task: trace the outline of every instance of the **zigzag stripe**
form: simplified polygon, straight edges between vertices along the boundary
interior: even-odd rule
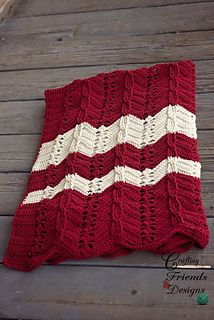
[[[115,162],[117,159],[117,165],[127,165],[127,166],[137,170],[142,170],[146,168],[153,168],[169,156],[176,156],[194,161],[201,161],[197,152],[197,140],[190,138],[185,135],[178,133],[176,133],[174,138],[172,133],[168,133],[152,145],[147,145],[143,150],[135,148],[135,147],[127,143],[123,144],[119,144],[104,154],[97,154],[92,157],[91,158],[81,153],[71,154],[56,167],[54,168],[49,167],[42,171],[34,171],[31,175],[31,183],[28,187],[28,192],[44,189],[47,185],[47,180],[51,186],[57,185],[66,174],[75,172],[85,178],[90,180],[96,177],[100,177],[106,175],[109,171],[113,169],[116,164]],[[169,148],[168,143],[171,141],[175,142],[176,146],[175,148]],[[116,153],[123,154],[125,148],[125,152],[123,158],[121,157],[115,159]],[[93,174],[90,169],[90,168],[92,162],[94,166]],[[150,152],[152,146],[152,157],[150,157]],[[52,174],[54,175],[54,179],[52,181]]]
[[[67,175],[54,187],[47,186],[44,190],[40,190],[31,192],[26,196],[22,203],[22,204],[26,204],[39,202],[43,199],[52,198],[57,194],[65,189],[74,189],[78,191],[87,196],[93,193],[101,193],[107,188],[117,182],[122,182],[131,184],[140,187],[147,185],[153,185],[160,181],[163,177],[172,172],[185,174],[193,177],[200,178],[201,164],[195,161],[183,159],[179,157],[169,157],[159,163],[155,168],[151,169],[146,168],[145,170],[141,171],[125,166],[116,166],[106,175],[100,178],[97,177],[92,180],[85,179],[76,173]]]
[[[143,148],[147,145],[153,144],[168,133],[181,133],[191,138],[197,139],[196,124],[196,119],[195,115],[180,105],[169,105],[153,116],[149,116],[144,119],[140,119],[135,116],[131,115],[122,116],[111,125],[107,126],[102,125],[97,128],[91,126],[87,121],[77,125],[72,129],[63,134],[59,134],[54,140],[42,144],[37,158],[32,168],[32,171],[44,170],[51,164],[58,165],[70,154],[68,153],[78,152],[91,157],[99,153],[105,153],[113,148],[118,144],[127,142],[139,149]]]

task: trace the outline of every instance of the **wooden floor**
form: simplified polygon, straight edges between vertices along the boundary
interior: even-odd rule
[[[179,265],[175,271],[186,275],[199,276],[203,273],[202,280],[173,280],[173,292],[162,286],[169,272],[161,256],[146,252],[136,252],[128,256],[111,259],[94,258],[83,261],[67,261],[56,266],[43,265],[38,269],[29,273],[11,270],[0,264],[0,318],[69,320],[82,319],[163,319],[167,318],[180,319],[213,319],[214,309],[214,135],[214,2],[193,0],[75,0],[25,0],[16,2],[9,15],[2,23],[0,30],[0,140],[1,185],[0,194],[1,205],[0,228],[0,256],[1,262],[8,238],[14,211],[22,197],[40,139],[45,104],[43,91],[47,88],[61,86],[75,79],[97,74],[101,71],[148,66],[158,62],[175,61],[181,59],[191,59],[196,63],[197,81],[197,119],[199,146],[202,166],[202,193],[204,206],[212,234],[209,244],[204,250],[194,249],[185,254],[171,257]],[[208,305],[197,305],[197,292],[204,289],[209,296]],[[196,267],[187,269],[179,268],[186,263]]]

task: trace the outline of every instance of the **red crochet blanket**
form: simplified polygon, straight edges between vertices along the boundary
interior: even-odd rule
[[[182,253],[196,246],[202,249],[208,244],[210,234],[201,198],[201,187],[200,176],[201,168],[197,144],[196,117],[196,66],[190,59],[175,62],[158,64],[148,67],[143,67],[132,70],[118,70],[100,73],[85,79],[77,79],[62,87],[45,90],[45,110],[41,138],[23,198],[16,210],[13,220],[10,237],[3,261],[4,266],[24,271],[30,271],[38,267],[44,262],[55,264],[68,259],[79,259],[98,256],[111,257],[128,254],[136,250],[147,250],[158,254],[174,252]]]

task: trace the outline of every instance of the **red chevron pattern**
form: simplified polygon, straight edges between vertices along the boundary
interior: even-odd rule
[[[195,65],[190,59],[176,62],[164,63],[132,70],[118,70],[98,74],[85,79],[77,79],[63,87],[45,90],[45,113],[40,143],[22,200],[16,210],[8,243],[3,262],[4,266],[24,271],[30,271],[38,267],[44,262],[55,264],[67,259],[76,258],[80,259],[94,256],[110,257],[128,254],[136,250],[148,250],[155,253],[184,252],[195,246],[203,248],[208,244],[210,234],[201,198],[200,165],[197,143],[195,122],[196,106],[196,80]],[[85,129],[85,124],[90,124],[95,131],[88,136],[88,145],[84,144],[86,140],[81,135],[81,130]],[[117,122],[122,118],[131,115],[136,117],[136,124],[129,125],[128,121]],[[93,156],[87,154],[86,150],[93,150]],[[161,111],[170,106],[164,116]],[[72,136],[68,136],[70,129],[74,129]],[[184,115],[180,110],[187,110]],[[79,129],[78,124],[84,124]]]

